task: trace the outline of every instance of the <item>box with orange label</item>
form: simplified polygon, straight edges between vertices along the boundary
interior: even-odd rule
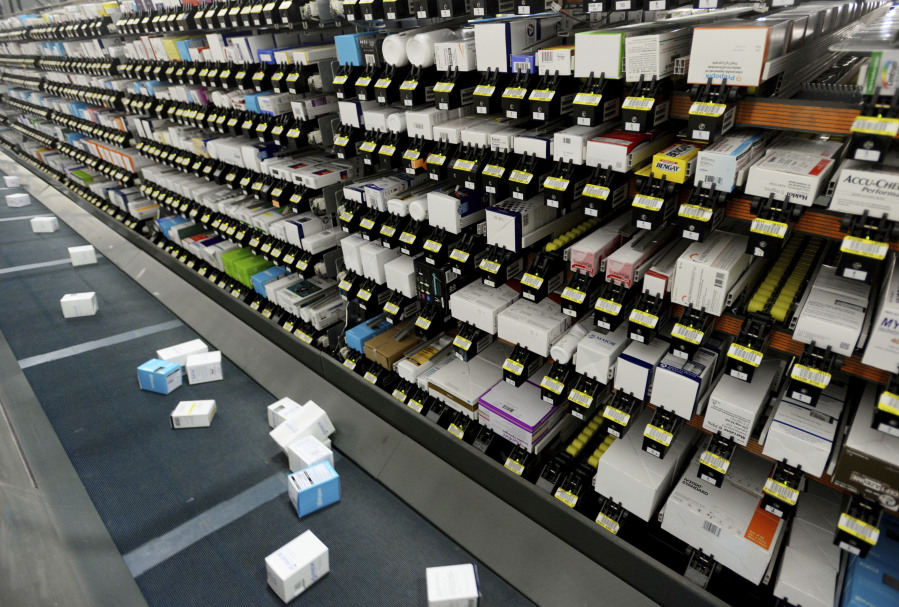
[[[697,158],[700,148],[694,145],[686,143],[677,143],[654,155],[651,167],[652,176],[659,179],[664,178],[669,182],[684,183],[692,178],[696,165]]]
[[[756,585],[771,575],[772,557],[778,553],[779,544],[784,534],[784,521],[760,508],[763,486],[773,466],[771,462],[742,449],[736,449],[726,476],[720,489],[698,478],[699,452],[692,460],[666,502],[662,528],[691,546],[713,555],[718,562]]]

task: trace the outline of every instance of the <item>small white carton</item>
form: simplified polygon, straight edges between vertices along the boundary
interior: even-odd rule
[[[329,550],[311,531],[307,531],[270,555],[265,559],[268,583],[274,592],[286,603],[293,600],[319,579],[329,572]]]
[[[68,252],[73,266],[89,265],[97,263],[96,251],[92,245],[85,245],[83,246],[69,247]]]
[[[829,209],[838,212],[862,215],[866,210],[873,217],[880,217],[886,214],[888,220],[894,221],[899,220],[899,167],[895,166],[899,158],[888,156],[886,164],[878,165],[868,162],[849,160],[843,162],[834,180],[836,184]]]
[[[783,375],[784,362],[776,359],[765,359],[755,371],[751,382],[745,382],[729,375],[722,376],[712,392],[704,416],[703,428],[713,433],[720,432],[726,438],[731,438],[739,445],[747,445],[752,432],[764,409],[773,386]]]
[[[288,418],[294,412],[300,409],[302,405],[287,397],[285,397],[268,406],[267,411],[268,421],[271,428],[275,428]]]
[[[19,187],[20,185],[18,176],[3,176],[5,188],[12,188]]]
[[[883,281],[883,292],[867,338],[862,363],[890,372],[895,371],[899,366],[899,273],[896,268],[897,264],[897,258],[894,254],[887,261],[885,277]]]
[[[481,595],[476,565],[471,564],[426,568],[428,607],[476,607],[480,602]]]
[[[221,352],[217,351],[204,353],[188,355],[186,359],[185,369],[189,385],[223,380],[222,361]]]
[[[210,350],[200,338],[158,350],[156,354],[157,359],[176,363],[183,368],[186,364],[189,355],[206,353]]]
[[[60,301],[62,311],[64,318],[72,318],[95,315],[98,310],[98,304],[95,292],[83,292],[85,293],[66,294]]]
[[[822,266],[809,291],[796,323],[793,338],[797,341],[808,344],[815,342],[817,347],[824,348],[830,346],[834,352],[846,356],[852,355],[861,334],[867,310],[870,285],[836,275],[836,268],[829,266]]]
[[[647,344],[636,342],[631,342],[624,351],[620,354],[614,380],[614,388],[634,396],[641,401],[647,398],[650,394],[655,368],[670,349],[670,343],[661,337],[657,337]]]
[[[788,195],[790,203],[805,206],[812,206],[818,196],[827,185],[836,165],[836,160],[786,151],[777,150],[770,153],[749,168],[745,189],[747,195],[767,198],[773,193],[775,200],[784,201]]]
[[[52,233],[57,231],[59,228],[57,217],[36,217],[31,219],[30,224],[31,228],[34,233]]]
[[[615,332],[592,331],[580,340],[577,345],[575,368],[576,372],[585,375],[605,384],[612,380],[615,375],[619,356],[631,342],[628,336],[628,328],[627,323],[623,323]]]
[[[197,401],[181,401],[170,415],[170,421],[172,429],[180,429],[204,427],[209,427],[217,410],[215,400],[201,400]]]
[[[706,313],[718,316],[723,313],[730,290],[748,267],[753,257],[746,253],[747,236],[718,231],[712,233],[704,242],[691,244],[679,258],[671,290],[671,301],[681,305],[692,305],[697,309],[704,308]]]
[[[31,204],[31,200],[29,194],[25,193],[15,193],[11,194],[7,194],[5,197],[7,206],[12,207],[23,207]]]
[[[330,440],[327,445],[314,436],[310,435],[302,438],[290,444],[287,450],[290,472],[296,472],[303,469],[308,468],[322,461],[328,461],[333,467],[334,463],[333,451],[329,448]]]
[[[283,422],[270,432],[270,436],[286,454],[288,446],[297,440],[306,436],[311,435],[324,442],[335,430],[333,425],[326,413],[317,404],[310,400],[305,403],[300,409],[296,410]]]

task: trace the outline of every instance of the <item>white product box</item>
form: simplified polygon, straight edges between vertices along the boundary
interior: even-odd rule
[[[97,262],[96,252],[93,246],[89,245],[83,245],[85,246],[69,247],[68,251],[73,266],[89,265]]]
[[[363,110],[375,107],[377,104],[376,100],[362,101],[355,100],[342,100],[338,101],[338,113],[342,124],[360,128],[364,127]]]
[[[570,269],[574,272],[579,272],[591,276],[595,276],[601,272],[602,261],[616,250],[621,247],[625,239],[618,228],[610,226],[604,226],[574,243],[569,249]]]
[[[706,554],[714,554],[717,561],[755,584],[761,583],[767,572],[771,559],[776,553],[785,522],[760,507],[763,486],[773,466],[771,462],[738,448],[733,456],[731,465],[721,487],[717,488],[697,477],[699,466],[699,453],[689,464],[666,502],[662,528],[691,546],[702,549]]]
[[[682,428],[663,459],[657,458],[643,451],[643,434],[638,430],[650,423],[654,412],[647,408],[643,408],[633,423],[635,427],[622,438],[613,442],[599,460],[594,480],[594,488],[596,492],[621,504],[628,511],[644,521],[650,521],[663,502],[699,435],[698,430],[687,426]]]
[[[497,318],[500,312],[520,298],[520,293],[507,285],[502,285],[497,288],[492,288],[485,285],[480,281],[475,281],[450,295],[450,309],[453,317],[462,322],[470,323],[479,329],[493,335],[497,333]]]
[[[753,257],[746,253],[748,237],[720,231],[715,231],[704,242],[691,244],[679,258],[671,290],[671,299],[679,304],[686,305],[691,304],[697,309],[705,308],[706,313],[718,316],[723,313],[731,289],[749,266]]]
[[[634,396],[640,400],[644,400],[650,396],[654,372],[656,367],[670,349],[670,343],[661,337],[657,337],[647,344],[632,341],[619,356],[614,379],[614,388]]]
[[[689,241],[681,240],[666,249],[644,275],[643,292],[659,297],[666,298],[671,289],[676,271],[678,259],[690,245]]]
[[[384,266],[384,271],[387,287],[392,290],[400,293],[406,297],[413,298],[417,295],[416,279],[413,258],[405,255],[402,255],[388,262]]]
[[[861,215],[867,210],[872,217],[881,217],[885,214],[890,221],[899,220],[899,166],[895,165],[895,158],[888,156],[888,161],[892,164],[875,165],[871,163],[852,160],[847,160],[842,163],[834,180],[836,184],[829,209],[838,212]]]
[[[510,72],[510,56],[534,47],[540,42],[555,39],[560,21],[558,17],[535,19],[517,19],[505,21],[490,20],[474,24],[477,55],[477,70],[482,72],[491,69],[495,71]]]
[[[572,325],[572,318],[562,313],[558,304],[550,299],[545,299],[538,303],[520,299],[499,313],[497,317],[497,331],[500,338],[520,345],[541,356],[548,356],[551,345]]]
[[[331,295],[336,293],[338,282],[316,276],[311,277],[278,291],[277,296],[277,303],[286,310],[290,311],[295,314],[300,314],[302,309]]]
[[[7,194],[5,198],[7,206],[12,207],[21,207],[26,206],[31,204],[31,200],[29,194],[25,193],[14,193],[12,194]]]
[[[769,145],[770,150],[782,151],[826,158],[838,158],[844,146],[844,142],[818,138],[818,136],[812,137],[800,136],[795,133],[784,133]]]
[[[536,52],[536,57],[537,73],[542,75],[546,74],[564,76],[570,76],[573,72],[575,61],[575,46],[570,46],[552,47],[540,49]]]
[[[181,401],[170,415],[170,424],[173,429],[179,429],[205,427],[209,427],[217,410],[215,400],[201,400],[197,401]]]
[[[695,174],[695,185],[714,185],[717,191],[731,192],[734,188],[744,185],[750,165],[761,157],[764,151],[764,132],[753,129],[738,129],[727,134],[699,152]]]
[[[784,151],[773,151],[749,168],[745,189],[745,194],[767,198],[773,193],[775,199],[782,201],[788,196],[791,203],[810,207],[826,187],[835,168],[836,160]]]
[[[313,253],[318,253],[328,250],[337,246],[348,234],[338,227],[332,227],[324,230],[311,236],[304,237],[301,241],[301,248],[306,251]]]
[[[261,113],[273,116],[278,116],[291,113],[291,104],[298,96],[290,93],[274,93],[276,94],[262,96],[258,98],[258,103]]]
[[[291,111],[294,116],[300,120],[312,120],[326,114],[331,114],[339,111],[339,107],[337,98],[331,95],[308,95],[291,101]]]
[[[439,42],[434,44],[434,50],[436,69],[441,72],[458,69],[459,72],[465,72],[477,69],[477,61],[476,42],[474,38],[470,38],[446,42]]]
[[[785,363],[775,359],[765,359],[755,371],[751,382],[745,382],[729,375],[723,375],[713,389],[704,416],[703,428],[713,433],[720,432],[726,438],[731,438],[739,445],[747,445],[753,430],[769,400],[770,393],[782,377]]]
[[[306,436],[290,444],[287,449],[290,472],[296,472],[312,466],[323,461],[328,461],[333,467],[334,463],[333,451],[315,436]]]
[[[164,361],[173,362],[179,365],[183,368],[186,364],[189,355],[203,354],[209,352],[208,346],[200,339],[197,339],[158,350],[156,353],[156,358]]]
[[[699,399],[709,386],[717,368],[719,353],[713,349],[700,348],[689,361],[669,353],[662,360],[655,371],[652,389],[652,403],[671,411],[687,420],[691,419]]]
[[[323,576],[329,572],[329,550],[311,531],[307,531],[270,555],[265,559],[268,582],[273,591],[286,603],[290,602]]]
[[[514,141],[516,137],[526,132],[525,129],[510,127],[506,127],[489,134],[489,145],[492,151],[512,151],[514,145]]]
[[[467,227],[475,224],[484,220],[486,212],[483,205],[486,204],[481,193],[477,192],[456,193],[437,190],[427,193],[428,222],[431,226],[442,228],[452,233],[457,234]]]
[[[522,155],[533,155],[543,159],[550,159],[553,153],[554,139],[554,135],[539,129],[515,135],[513,139],[513,144],[512,148],[514,153]]]
[[[506,382],[500,382],[479,398],[478,415],[480,424],[533,453],[538,453],[546,443],[560,428],[556,428],[561,422],[569,417],[567,406],[554,407],[544,401],[541,396],[541,388],[531,381],[527,381],[517,388]],[[550,370],[548,365],[535,373],[535,379],[543,377]]]
[[[478,418],[478,402],[480,397],[502,380],[502,364],[511,351],[510,347],[500,342],[494,342],[481,354],[469,362],[464,362],[454,357],[446,364],[439,367],[428,378],[428,389],[430,393],[453,409],[462,413],[475,420]]]
[[[429,140],[434,140],[434,127],[449,120],[460,118],[474,113],[474,107],[472,104],[451,110],[442,110],[435,107],[431,107],[410,111],[406,111],[406,129],[409,136],[412,137],[420,136]]]
[[[426,373],[441,365],[450,362],[454,357],[450,346],[452,339],[447,336],[443,336],[434,343],[429,343],[395,364],[396,371],[402,379],[416,384],[423,389],[427,389],[428,385],[426,378]]]
[[[785,20],[767,24],[762,20],[754,22],[741,20],[726,24],[694,28],[687,82],[691,84],[706,84],[711,77],[713,84],[720,84],[724,79],[732,86],[754,87],[761,84],[765,63],[780,56],[785,52],[790,36],[792,22]]]
[[[606,124],[593,127],[576,125],[554,133],[553,160],[569,162],[578,165],[585,165],[587,142],[591,139],[610,129]]]
[[[376,208],[382,212],[386,212],[388,201],[396,196],[429,181],[426,172],[411,176],[404,173],[399,173],[394,175],[370,181],[364,185],[365,203],[371,208]]]
[[[894,254],[887,259],[886,271],[877,311],[873,319],[870,332],[867,337],[862,363],[890,372],[899,368],[899,273],[896,269],[897,258]]]
[[[849,356],[853,353],[865,320],[870,290],[870,285],[850,279],[838,276],[833,266],[821,266],[799,313],[793,336],[796,341],[809,344],[814,340],[820,349],[829,346],[838,354]]]
[[[98,310],[98,304],[95,292],[83,292],[85,293],[66,294],[60,301],[62,312],[64,318],[71,318],[95,315]]]
[[[781,560],[781,567],[773,591],[775,597],[787,599],[791,604],[800,605],[804,607],[834,607],[837,586],[838,570],[831,567],[830,563],[821,560],[800,550],[795,549],[788,545]]]
[[[428,607],[473,607],[479,604],[481,595],[476,565],[471,564],[426,568]]]
[[[354,234],[341,240],[340,244],[343,255],[345,267],[357,274],[363,274],[362,262],[359,251],[363,247],[368,245],[369,241],[364,240],[360,235]]]
[[[222,361],[221,351],[213,351],[206,353],[187,355],[185,366],[184,365],[189,385],[223,380]]]
[[[268,406],[267,411],[268,421],[271,428],[275,428],[293,413],[303,406],[288,397],[285,397]]]
[[[339,295],[336,294],[329,297],[324,297],[304,308],[300,312],[300,316],[303,321],[312,323],[317,330],[321,330],[337,322],[345,317],[345,313],[347,302],[342,299]]]
[[[549,224],[559,216],[559,210],[546,204],[542,194],[527,200],[508,199],[497,203],[488,208],[486,212],[486,221],[487,241],[488,245],[498,245],[510,251],[518,251],[525,247],[525,239],[531,234]]]
[[[628,335],[628,328],[627,323],[623,323],[620,327],[613,332],[592,331],[580,340],[577,345],[575,364],[575,370],[579,373],[587,376],[606,384],[614,378],[619,355],[630,345],[631,341]]]
[[[677,58],[689,56],[692,39],[692,28],[680,28],[664,32],[639,36],[631,36],[626,39],[624,44],[625,62],[625,77],[627,82],[637,82],[641,76],[648,82],[654,77],[660,80],[673,74],[675,61]]]
[[[294,411],[281,423],[270,432],[270,436],[286,454],[289,445],[299,439],[309,435],[314,436],[323,442],[336,430],[324,410],[310,400],[305,403],[300,409]]]
[[[30,225],[33,233],[51,233],[56,232],[59,228],[57,217],[36,217],[30,220]]]
[[[626,33],[617,31],[590,31],[575,34],[575,77],[584,78],[592,76],[596,78],[603,74],[609,79],[619,79],[625,76],[624,69],[625,43]]]
[[[384,133],[389,131],[387,123],[389,115],[404,113],[403,109],[389,106],[385,107],[378,106],[366,108],[363,113],[363,119],[366,129],[373,130]]]
[[[3,176],[5,188],[12,188],[19,187],[20,185],[18,176]]]
[[[386,280],[385,264],[396,259],[402,255],[398,249],[392,249],[383,247],[379,242],[370,242],[368,245],[359,249],[360,257],[364,276],[373,280],[379,284],[384,284]]]
[[[468,116],[448,121],[433,127],[434,141],[445,141],[451,144],[458,144],[462,142],[462,134],[465,130],[483,122],[486,119],[476,116]]]
[[[643,163],[672,143],[675,138],[672,132],[658,130],[647,133],[636,133],[620,130],[615,130],[591,139],[587,142],[586,155],[586,164],[593,167],[598,166],[609,168],[617,172],[627,172],[638,167]]]

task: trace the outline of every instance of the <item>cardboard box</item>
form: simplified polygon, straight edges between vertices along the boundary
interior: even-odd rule
[[[641,401],[649,397],[655,369],[671,347],[669,342],[665,338],[657,337],[647,344],[632,341],[620,355],[614,379],[614,388],[634,396]]]
[[[402,255],[388,262],[384,266],[384,271],[387,287],[392,290],[400,293],[406,297],[413,298],[417,296],[417,290],[416,277],[414,269],[414,262],[412,258],[406,255]]]
[[[699,452],[695,456],[682,475],[666,502],[661,528],[695,548],[700,548],[707,554],[712,554],[718,562],[755,584],[761,583],[766,574],[772,557],[776,554],[779,541],[785,525],[784,521],[760,508],[763,486],[773,466],[771,462],[739,448],[734,453],[731,465],[721,487],[717,488],[697,477],[699,466]]]
[[[602,227],[579,240],[570,247],[569,251],[570,269],[591,276],[595,276],[601,272],[602,261],[621,246],[624,242],[624,236],[620,233],[620,229],[611,227]]]
[[[292,443],[288,447],[287,452],[290,470],[294,472],[311,467],[321,462],[326,461],[333,467],[334,463],[333,451],[321,441],[313,436],[306,436]]]
[[[731,192],[734,188],[743,186],[750,166],[760,158],[764,151],[764,132],[756,129],[738,129],[725,135],[707,147],[699,151],[694,180],[697,186],[701,184],[708,186],[715,185],[717,191]]]
[[[428,607],[475,607],[480,604],[481,595],[476,565],[472,564],[458,565],[426,568]]]
[[[188,355],[186,359],[185,370],[189,385],[223,380],[222,361],[221,352],[217,351],[204,353]]]
[[[285,397],[268,406],[267,411],[268,422],[271,428],[275,428],[288,418],[292,414],[303,406],[288,397]]]
[[[538,19],[488,20],[475,24],[474,28],[476,48],[477,70],[483,72],[489,69],[501,72],[509,72],[511,67],[510,60],[511,56],[536,46],[544,40],[550,41],[556,38],[558,25],[561,20],[557,17],[547,17]]]
[[[626,33],[618,31],[589,31],[575,34],[575,77],[584,78],[592,76],[597,78],[603,73],[607,79],[619,79],[625,76],[624,68],[625,46]]]
[[[301,518],[332,504],[340,501],[340,482],[338,474],[328,461],[323,461],[313,466],[296,472],[288,476],[288,492],[291,503],[296,507],[297,515]]]
[[[899,572],[894,568],[878,560],[868,558],[862,559],[856,558],[852,560],[846,579],[846,583],[841,607],[853,607],[890,606],[899,603],[899,592],[896,582],[899,577]]]
[[[335,430],[331,421],[323,409],[310,400],[297,410],[292,411],[283,422],[277,425],[269,434],[272,438],[286,454],[289,445],[299,439],[309,435],[317,437],[321,442],[328,438]]]
[[[628,511],[644,521],[650,521],[663,502],[699,435],[698,430],[687,426],[683,427],[668,450],[664,459],[657,458],[644,452],[642,448],[644,436],[640,430],[652,421],[653,411],[644,407],[633,422],[634,429],[618,440],[614,441],[599,460],[594,480],[594,489],[601,495],[620,503]]]
[[[31,228],[34,233],[51,233],[56,232],[59,228],[57,217],[36,217],[30,220],[30,224]]]
[[[643,292],[662,298],[667,298],[672,286],[679,258],[691,244],[688,240],[681,240],[664,251],[644,275],[643,286]]]
[[[541,356],[548,356],[551,345],[572,325],[572,318],[562,313],[559,304],[549,299],[536,303],[520,299],[500,312],[497,317],[497,333],[500,338],[520,345]]]
[[[652,155],[668,146],[674,139],[674,134],[668,131],[658,130],[647,133],[635,133],[622,130],[615,130],[591,139],[587,142],[586,155],[586,164],[593,167],[598,166],[609,168],[617,172],[626,172],[640,167],[642,163],[650,159]]]
[[[648,82],[654,77],[660,79],[673,75],[675,60],[681,57],[689,56],[692,39],[692,28],[677,28],[669,31],[639,36],[631,36],[625,39],[625,76],[627,82],[636,82],[642,77]]]
[[[751,263],[753,257],[746,252],[748,237],[727,232],[715,231],[703,242],[692,243],[679,258],[671,291],[671,301],[683,305],[691,304],[697,309],[705,308],[706,313],[718,316],[723,313],[731,289]]]
[[[89,245],[83,245],[85,246],[69,247],[68,252],[73,266],[77,266],[93,264],[97,263],[96,251],[93,246]]]
[[[31,204],[31,200],[29,194],[25,193],[15,193],[11,194],[7,194],[5,197],[6,203],[8,207],[23,207]]]
[[[364,345],[364,355],[370,360],[389,371],[393,369],[393,365],[404,357],[406,353],[421,341],[412,331],[397,341],[397,336],[401,329],[406,329],[405,325],[392,328],[366,341]]]
[[[193,354],[203,354],[209,351],[208,347],[200,338],[158,350],[156,354],[158,359],[173,362],[182,367],[186,365],[187,361],[187,357]]]
[[[606,384],[615,377],[617,364],[619,356],[631,343],[628,333],[627,323],[622,323],[615,332],[592,331],[578,342],[575,363],[575,371]]]
[[[899,220],[899,168],[896,164],[897,159],[889,155],[887,159],[888,164],[876,165],[869,162],[846,160],[842,163],[834,179],[836,185],[834,190],[829,209],[838,212],[861,215],[867,210],[872,217],[881,217],[885,214],[890,221]]]
[[[179,429],[205,427],[209,427],[216,412],[216,400],[200,400],[198,401],[181,401],[170,415],[170,424],[173,429]]]
[[[747,445],[753,430],[768,402],[771,391],[783,375],[784,362],[777,359],[766,358],[755,371],[751,382],[745,382],[729,375],[723,375],[713,389],[704,416],[703,428],[713,433],[721,432],[724,437],[731,438],[739,445]]]
[[[886,271],[883,281],[883,287],[877,311],[873,319],[867,338],[862,363],[881,369],[888,372],[893,372],[899,368],[899,273],[896,269],[897,259],[895,255],[891,255],[887,260]]]
[[[559,209],[545,205],[545,198],[542,194],[527,200],[508,199],[494,204],[486,210],[487,245],[498,245],[510,251],[516,252],[522,249],[530,234],[543,228],[556,219],[559,215]]]
[[[818,156],[811,156],[785,151],[773,151],[750,167],[745,187],[745,194],[767,199],[773,193],[775,200],[783,201],[788,194],[790,203],[805,206],[811,206],[826,187],[836,166],[835,160]]]
[[[605,276],[607,281],[623,285],[629,288],[637,281],[637,271],[649,262],[667,246],[673,233],[673,228],[669,226],[663,226],[653,231],[640,230],[636,236],[613,252],[606,258],[605,269]]]
[[[265,559],[268,584],[277,595],[286,603],[293,600],[319,579],[329,572],[329,550],[310,530],[304,533],[270,555]]]
[[[831,347],[834,352],[846,356],[852,355],[861,333],[866,315],[870,290],[870,285],[836,275],[836,268],[829,266],[821,266],[814,282],[809,289],[794,329],[793,340],[808,344],[814,341],[819,348]]]
[[[64,318],[72,318],[95,315],[98,310],[97,296],[95,292],[83,292],[85,293],[66,294],[60,301],[62,312]]]
[[[182,385],[181,368],[177,363],[155,359],[151,359],[137,368],[138,374],[139,386],[141,389],[162,394],[168,394]]]

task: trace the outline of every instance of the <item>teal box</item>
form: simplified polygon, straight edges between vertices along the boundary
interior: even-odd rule
[[[265,285],[287,274],[287,270],[278,266],[273,266],[263,271],[255,274],[251,277],[251,282],[255,291],[263,297],[266,297]]]
[[[346,331],[345,337],[347,346],[360,353],[364,353],[364,344],[372,338],[384,332],[393,326],[386,320],[384,320],[373,327],[369,326],[368,322],[364,322]]]
[[[296,507],[298,516],[302,517],[339,501],[340,497],[340,485],[339,476],[328,460],[292,474],[288,477],[288,488],[291,501]]]
[[[182,385],[181,366],[177,363],[155,359],[151,359],[137,368],[138,374],[139,385],[141,389],[162,394],[168,394]]]
[[[245,106],[246,110],[255,113],[262,113],[258,102],[258,98],[274,94],[273,91],[267,91],[263,92],[245,95]]]

